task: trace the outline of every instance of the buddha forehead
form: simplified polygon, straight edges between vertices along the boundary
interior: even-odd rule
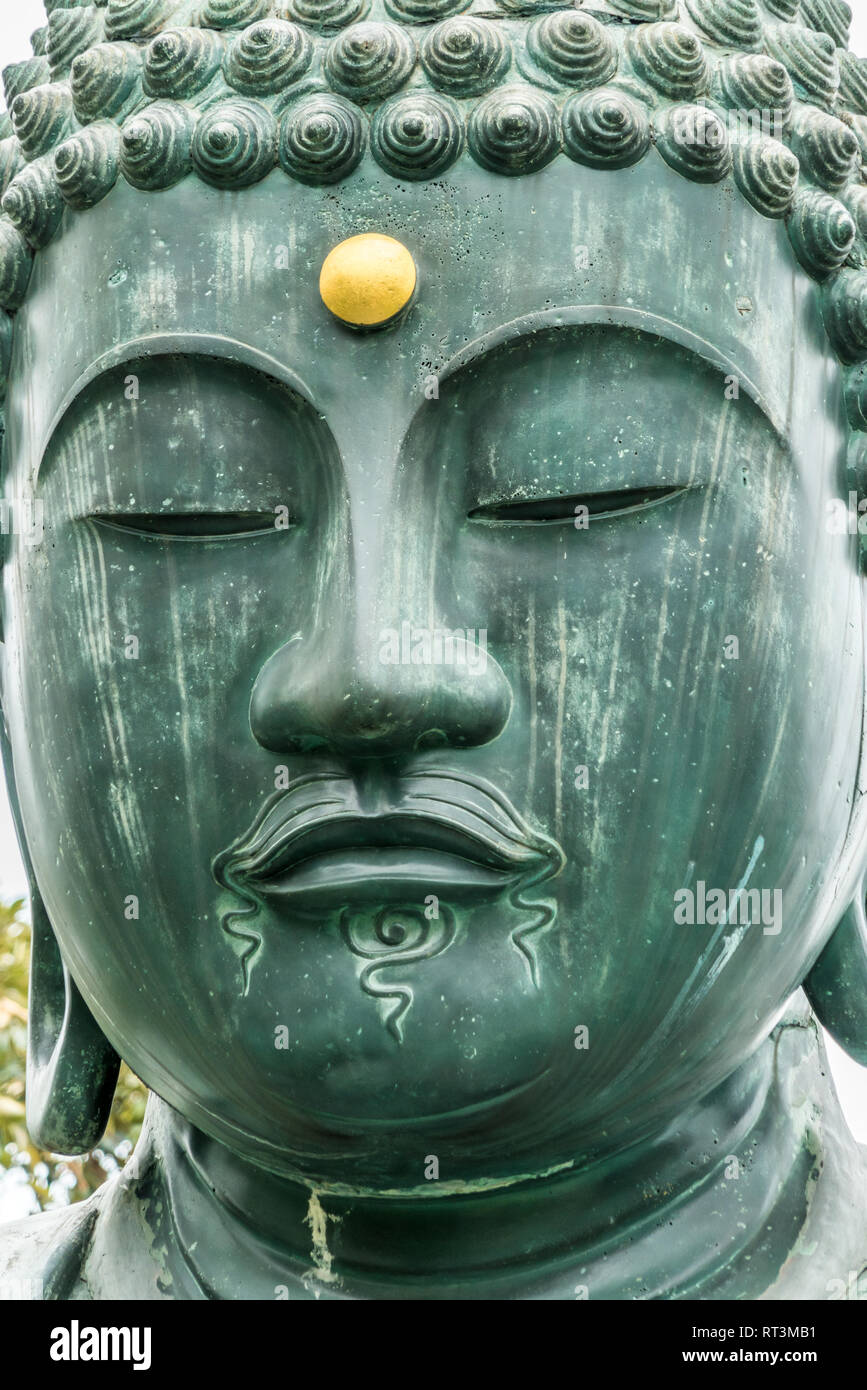
[[[825,322],[839,356],[855,366],[867,355],[867,277],[863,272],[867,213],[860,158],[867,145],[867,70],[846,48],[850,11],[841,0],[634,0],[558,8],[533,0],[348,0],[207,0],[113,0],[94,6],[51,1],[48,28],[34,36],[34,57],[3,74],[11,118],[0,141],[0,304],[12,312],[62,269],[57,246],[81,268],[82,302],[66,305],[67,332],[90,320],[112,349],[175,318],[168,331],[226,332],[226,320],[244,341],[257,337],[282,361],[310,331],[329,337],[311,287],[315,270],[335,242],[366,229],[399,234],[423,270],[424,297],[388,346],[401,363],[389,376],[397,392],[416,369],[415,345],[436,371],[466,344],[514,318],[548,308],[593,303],[657,314],[732,353],[737,369],[793,395],[780,343],[815,339],[819,300],[806,281],[783,268],[785,241],[811,277],[828,285]],[[388,360],[388,348],[355,342],[341,361]],[[850,416],[860,428],[864,393],[857,377]],[[97,305],[97,287],[107,282],[114,293]],[[57,353],[61,376],[75,354]],[[39,317],[23,313],[22,334]]]
[[[784,434],[806,438],[817,411],[842,422],[842,370],[830,349],[814,287],[796,264],[782,224],[768,223],[729,187],[692,185],[658,161],[614,174],[558,162],[530,177],[508,180],[468,165],[444,181],[399,184],[382,172],[352,180],[331,191],[288,183],[280,172],[244,192],[225,193],[192,179],[166,191],[146,193],[121,184],[98,206],[76,219],[38,256],[27,297],[17,315],[7,415],[12,460],[39,454],[63,405],[101,368],[159,350],[198,352],[207,337],[209,355],[231,356],[244,346],[271,359],[325,415],[341,447],[356,438],[360,419],[369,419],[380,442],[392,431],[399,440],[436,377],[446,379],[467,359],[482,357],[505,339],[588,321],[670,337],[719,369],[721,399],[726,377],[736,376]],[[332,317],[319,296],[319,270],[332,248],[350,236],[375,230],[396,238],[411,251],[419,272],[416,299],[397,325],[371,334],[354,334]]]

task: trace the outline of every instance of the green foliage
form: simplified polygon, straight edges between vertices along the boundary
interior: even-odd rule
[[[20,900],[8,906],[0,905],[0,1190],[4,1184],[3,1171],[17,1167],[26,1170],[29,1185],[40,1208],[82,1200],[91,1194],[108,1176],[126,1161],[139,1134],[148,1090],[126,1066],[122,1066],[108,1128],[99,1148],[77,1159],[61,1158],[35,1147],[25,1130],[25,1069],[30,932],[29,924],[21,915],[24,904]]]

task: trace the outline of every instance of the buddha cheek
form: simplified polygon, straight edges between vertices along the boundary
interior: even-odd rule
[[[771,541],[761,517],[742,517],[736,545],[721,527],[711,533],[695,574],[698,545],[689,540],[666,570],[656,575],[635,557],[622,557],[620,587],[588,586],[579,575],[572,591],[537,582],[532,599],[512,597],[515,707],[510,733],[521,726],[531,759],[512,765],[512,795],[525,794],[537,821],[555,831],[569,861],[558,884],[559,969],[568,975],[576,1022],[588,1024],[591,1041],[579,1086],[591,1103],[622,1088],[617,1069],[630,1052],[652,1071],[689,1019],[689,1066],[697,1070],[731,1066],[770,1027],[776,1010],[799,982],[829,923],[829,888],[848,822],[848,804],[838,789],[854,787],[858,759],[861,682],[859,644],[849,636],[852,574],[847,553],[822,544],[809,567],[785,552],[807,553],[809,537],[793,528],[770,566]],[[814,693],[826,687],[831,671],[841,720],[829,745],[826,712]],[[759,893],[729,916],[729,894],[741,886]],[[683,888],[695,895],[695,917],[674,916]],[[726,917],[704,896],[713,888],[725,895]],[[501,644],[507,609],[489,621]],[[526,564],[526,573],[556,573],[553,566]]]

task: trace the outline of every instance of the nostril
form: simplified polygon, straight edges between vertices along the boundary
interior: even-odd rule
[[[447,734],[442,729],[431,729],[419,735],[415,743],[413,751],[421,751],[448,746],[450,740]]]
[[[280,738],[279,745],[275,739],[272,745],[272,751],[277,751],[300,755],[320,751],[326,751],[330,748],[329,740],[322,736],[312,733],[308,735],[290,735]]]

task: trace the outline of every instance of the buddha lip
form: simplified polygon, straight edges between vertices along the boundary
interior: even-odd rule
[[[303,778],[264,809],[248,832],[214,863],[217,880],[229,885],[240,880],[264,892],[290,892],[296,875],[299,888],[317,860],[323,870],[352,866],[352,878],[410,879],[438,871],[452,878],[491,884],[532,873],[538,878],[554,875],[565,861],[558,845],[533,831],[497,790],[475,779],[427,771],[401,778],[396,800],[367,810],[361,807],[354,783],[348,778]]]
[[[459,826],[423,813],[411,815],[399,811],[365,816],[343,812],[321,815],[305,824],[287,827],[285,836],[278,836],[264,869],[247,875],[259,881],[266,881],[289,872],[311,858],[340,851],[362,851],[407,849],[431,851],[453,855],[490,868],[505,870],[523,867],[529,859],[535,864],[538,856],[531,846],[486,833],[469,823]]]

